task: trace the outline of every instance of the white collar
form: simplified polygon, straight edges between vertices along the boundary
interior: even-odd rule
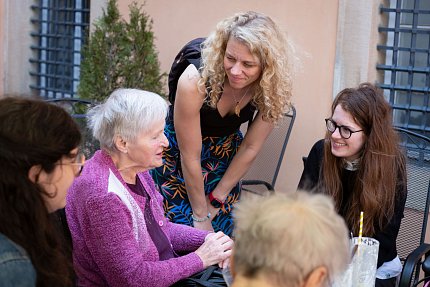
[[[344,168],[347,170],[352,171],[357,171],[360,166],[361,158],[358,158],[352,161],[349,161],[345,159],[343,159],[344,164]]]

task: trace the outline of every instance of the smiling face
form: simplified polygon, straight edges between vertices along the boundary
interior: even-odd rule
[[[226,72],[230,86],[235,89],[241,89],[256,81],[259,78],[262,71],[260,61],[257,55],[252,54],[247,46],[239,41],[231,37],[227,43],[226,49],[224,57],[224,68]]]
[[[364,132],[360,132],[352,133],[350,139],[345,139],[341,137],[340,133],[338,128],[330,135],[331,143],[331,151],[334,156],[344,158],[349,161],[357,159],[360,155],[363,147],[365,143],[366,139]],[[332,116],[332,120],[339,126],[344,126],[348,127],[352,131],[357,131],[363,129],[355,121],[350,113],[346,111],[339,105],[337,105]]]

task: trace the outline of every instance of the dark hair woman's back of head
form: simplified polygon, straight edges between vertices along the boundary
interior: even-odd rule
[[[21,97],[7,97],[0,100],[0,232],[25,249],[29,255],[37,273],[37,286],[64,286],[70,284],[70,267],[62,250],[61,244],[57,237],[57,232],[46,208],[41,194],[45,192],[39,185],[30,181],[28,174],[31,166],[39,166],[46,172],[51,172],[55,167],[55,163],[79,145],[81,140],[81,136],[78,126],[67,112],[60,107],[38,100],[33,100]]]

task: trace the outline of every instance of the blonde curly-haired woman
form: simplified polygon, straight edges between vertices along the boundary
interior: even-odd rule
[[[168,217],[173,221],[206,230],[222,231],[230,236],[233,229],[231,211],[239,196],[238,182],[246,173],[276,123],[288,108],[290,104],[291,91],[286,39],[276,23],[268,16],[255,12],[237,13],[217,24],[216,30],[202,43],[202,55],[200,68],[190,63],[179,79],[175,99],[171,106],[165,130],[165,134],[169,140],[169,148],[165,149],[165,165],[152,172],[153,178],[160,188],[165,200],[165,207]],[[257,115],[244,138],[239,129],[241,124],[251,119],[257,110]]]

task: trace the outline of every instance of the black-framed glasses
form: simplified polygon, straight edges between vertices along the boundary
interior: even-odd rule
[[[327,130],[331,133],[334,133],[337,128],[339,129],[340,136],[344,139],[349,139],[353,133],[359,132],[363,131],[363,129],[355,131],[353,131],[349,128],[345,126],[341,125],[337,125],[337,123],[332,120],[333,119],[328,118],[326,120],[325,118],[326,126]]]
[[[75,171],[75,176],[79,176],[80,175],[85,164],[85,159],[86,161],[85,155],[82,153],[78,153],[74,162],[62,163],[57,163],[57,165],[69,165],[76,166],[77,168],[76,173]]]

